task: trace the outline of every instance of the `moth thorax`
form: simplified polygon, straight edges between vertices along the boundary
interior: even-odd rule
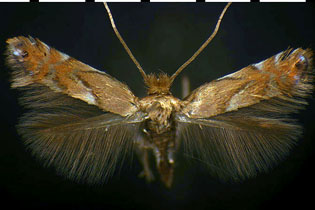
[[[148,111],[149,116],[152,121],[155,121],[159,123],[160,124],[165,124],[170,115],[172,110],[171,107],[163,107],[161,103],[160,102],[156,102],[152,104],[153,105],[149,107],[147,111]]]
[[[170,94],[170,92],[169,90],[171,86],[172,82],[171,78],[166,74],[165,73],[161,73],[157,75],[155,74],[150,74],[146,76],[145,80],[145,84],[146,84],[148,89],[147,92],[149,95],[156,94]]]

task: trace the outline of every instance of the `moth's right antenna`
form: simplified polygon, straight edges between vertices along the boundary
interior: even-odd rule
[[[202,51],[206,46],[210,43],[217,33],[221,22],[224,15],[226,11],[231,4],[233,2],[229,2],[225,7],[222,12],[218,20],[215,28],[213,32],[209,37],[202,45],[193,55],[191,58],[190,58],[183,64],[177,70],[171,77],[171,81],[175,81],[174,80],[184,68],[188,66]]]
[[[121,36],[117,28],[116,27],[113,17],[109,8],[106,2],[104,2],[104,5],[108,14],[112,27],[116,35],[125,49],[128,54],[139,70],[144,80],[146,80],[147,76],[146,74],[139,63],[133,55],[129,48]]]

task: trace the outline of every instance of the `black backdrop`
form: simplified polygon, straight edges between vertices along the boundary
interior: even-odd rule
[[[125,164],[119,173],[102,186],[88,186],[72,182],[56,175],[52,168],[44,168],[25,148],[14,127],[24,110],[17,102],[18,92],[9,88],[9,70],[4,64],[5,39],[19,35],[31,35],[39,38],[47,44],[115,77],[128,84],[135,94],[140,97],[144,95],[145,91],[140,74],[123,49],[112,30],[104,8],[102,4],[55,4],[0,4],[1,27],[0,46],[0,95],[1,99],[0,120],[0,175],[1,205],[8,204],[12,207],[95,209],[101,208],[150,209],[257,209],[292,207],[297,204],[301,208],[312,205],[312,193],[314,180],[312,174],[314,144],[312,140],[315,131],[314,120],[314,100],[308,100],[310,105],[296,116],[304,128],[304,135],[286,160],[281,163],[269,173],[263,174],[239,184],[223,184],[214,179],[199,165],[190,165],[176,174],[174,186],[171,190],[167,190],[158,182],[147,184],[136,176],[141,168],[135,160],[133,166]],[[314,40],[314,4],[243,4],[234,3],[228,10],[223,20],[219,33],[209,46],[182,74],[189,76],[193,89],[206,82],[267,58],[289,47],[309,47],[315,49]],[[136,57],[147,72],[157,72],[161,70],[171,74],[185,61],[190,57],[212,31],[224,4],[179,4],[129,3],[127,4],[110,4],[118,28]],[[180,77],[175,82],[173,89],[174,95],[180,96]]]

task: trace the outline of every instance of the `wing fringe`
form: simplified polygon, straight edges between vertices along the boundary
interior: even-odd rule
[[[21,103],[31,110],[21,118],[18,130],[23,137],[28,148],[30,148],[33,154],[47,166],[53,165],[58,173],[75,181],[93,184],[104,182],[107,178],[113,174],[116,166],[121,164],[125,158],[133,149],[133,137],[138,130],[139,124],[115,114],[103,112],[95,106],[89,105],[77,99],[72,98],[60,93],[56,93],[43,86],[34,84],[27,87],[21,88],[27,91],[21,99]]]

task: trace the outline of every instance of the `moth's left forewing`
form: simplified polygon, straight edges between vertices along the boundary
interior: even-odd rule
[[[312,62],[312,54],[310,50],[297,49],[282,52],[264,61],[249,66],[234,73],[213,81],[198,88],[183,101],[184,106],[181,112],[177,113],[175,119],[178,123],[178,130],[182,137],[185,151],[191,155],[196,155],[209,165],[214,174],[223,179],[231,179],[238,180],[254,175],[259,171],[265,171],[286,155],[291,147],[297,140],[301,133],[301,128],[288,114],[295,112],[306,104],[305,97],[309,96],[313,89]]]

